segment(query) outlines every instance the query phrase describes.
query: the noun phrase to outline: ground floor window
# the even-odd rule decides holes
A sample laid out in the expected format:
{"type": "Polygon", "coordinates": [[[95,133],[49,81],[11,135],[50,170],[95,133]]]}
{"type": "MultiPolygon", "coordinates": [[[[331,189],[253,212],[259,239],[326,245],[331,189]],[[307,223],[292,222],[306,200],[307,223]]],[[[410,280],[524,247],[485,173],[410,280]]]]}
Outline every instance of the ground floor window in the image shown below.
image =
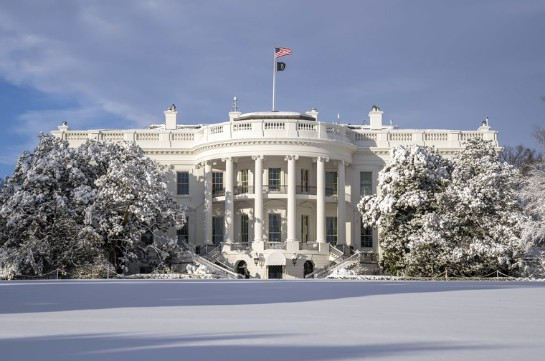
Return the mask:
{"type": "Polygon", "coordinates": [[[337,243],[337,217],[326,217],[326,241],[332,245],[336,245],[337,243]]]}
{"type": "Polygon", "coordinates": [[[186,222],[185,222],[183,227],[177,230],[177,240],[179,245],[180,245],[185,242],[186,243],[188,243],[188,226],[189,220],[186,216],[186,222]]]}
{"type": "Polygon", "coordinates": [[[281,240],[281,215],[276,213],[270,213],[268,218],[269,222],[268,226],[269,230],[269,242],[280,242],[281,240]]]}
{"type": "Polygon", "coordinates": [[[268,266],[268,278],[271,279],[282,279],[283,271],[283,266],[279,265],[281,266],[268,266]]]}
{"type": "Polygon", "coordinates": [[[215,245],[219,245],[223,241],[224,233],[224,218],[222,217],[213,217],[212,230],[213,242],[215,245]]]}
{"type": "Polygon", "coordinates": [[[241,242],[247,243],[249,239],[249,218],[248,214],[241,214],[241,242]]]}
{"type": "Polygon", "coordinates": [[[372,228],[370,227],[366,227],[361,221],[361,231],[360,233],[361,247],[366,248],[372,248],[373,246],[373,235],[372,228]]]}

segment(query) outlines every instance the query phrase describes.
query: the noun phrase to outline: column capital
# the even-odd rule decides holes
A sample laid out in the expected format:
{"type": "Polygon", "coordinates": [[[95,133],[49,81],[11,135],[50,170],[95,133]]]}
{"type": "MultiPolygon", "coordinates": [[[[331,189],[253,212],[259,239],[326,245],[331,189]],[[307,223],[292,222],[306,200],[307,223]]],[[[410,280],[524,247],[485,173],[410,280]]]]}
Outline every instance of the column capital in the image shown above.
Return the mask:
{"type": "Polygon", "coordinates": [[[321,156],[313,158],[313,162],[321,161],[324,162],[329,162],[329,157],[321,156]]]}
{"type": "Polygon", "coordinates": [[[198,162],[195,166],[196,169],[199,169],[206,166],[207,165],[216,165],[214,164],[216,163],[211,160],[206,160],[204,161],[198,162]]]}
{"type": "Polygon", "coordinates": [[[350,162],[342,160],[338,160],[338,162],[337,160],[338,164],[346,166],[350,166],[351,164],[350,162]]]}
{"type": "Polygon", "coordinates": [[[252,155],[251,157],[254,161],[258,159],[259,159],[263,160],[264,158],[264,156],[262,155],[252,155]]]}
{"type": "Polygon", "coordinates": [[[299,158],[299,156],[297,155],[286,155],[284,158],[285,161],[292,160],[298,160],[299,158]]]}

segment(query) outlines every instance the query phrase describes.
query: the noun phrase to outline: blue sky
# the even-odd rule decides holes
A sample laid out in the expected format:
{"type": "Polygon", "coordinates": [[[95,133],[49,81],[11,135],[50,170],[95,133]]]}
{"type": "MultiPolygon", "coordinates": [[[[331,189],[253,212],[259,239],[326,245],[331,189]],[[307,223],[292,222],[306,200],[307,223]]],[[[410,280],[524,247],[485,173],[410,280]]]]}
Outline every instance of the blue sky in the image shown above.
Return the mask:
{"type": "Polygon", "coordinates": [[[288,69],[278,75],[277,106],[278,110],[305,111],[317,106],[322,121],[335,121],[338,112],[343,123],[361,124],[373,104],[381,106],[386,119],[403,128],[476,129],[485,116],[489,116],[491,126],[500,132],[501,145],[523,144],[538,148],[531,136],[533,127],[545,125],[545,47],[545,0],[372,1],[281,1],[226,0],[222,1],[19,1],[0,1],[0,176],[10,175],[20,152],[34,147],[38,132],[50,132],[66,119],[72,129],[140,127],[163,120],[163,110],[173,102],[177,105],[181,122],[194,124],[225,121],[235,94],[243,112],[271,110],[272,44],[292,48],[293,56],[284,57],[288,69]]]}

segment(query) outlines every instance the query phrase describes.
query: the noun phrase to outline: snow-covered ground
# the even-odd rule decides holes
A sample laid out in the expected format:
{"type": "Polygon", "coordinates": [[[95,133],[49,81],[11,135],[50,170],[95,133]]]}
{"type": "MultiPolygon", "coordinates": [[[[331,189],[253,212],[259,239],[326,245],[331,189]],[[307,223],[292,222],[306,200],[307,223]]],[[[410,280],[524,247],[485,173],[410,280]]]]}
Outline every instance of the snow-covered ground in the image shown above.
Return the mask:
{"type": "Polygon", "coordinates": [[[321,360],[540,360],[545,354],[545,283],[491,282],[403,282],[302,280],[292,281],[243,280],[239,281],[211,280],[112,280],[108,281],[56,281],[0,282],[0,361],[65,360],[321,360]]]}

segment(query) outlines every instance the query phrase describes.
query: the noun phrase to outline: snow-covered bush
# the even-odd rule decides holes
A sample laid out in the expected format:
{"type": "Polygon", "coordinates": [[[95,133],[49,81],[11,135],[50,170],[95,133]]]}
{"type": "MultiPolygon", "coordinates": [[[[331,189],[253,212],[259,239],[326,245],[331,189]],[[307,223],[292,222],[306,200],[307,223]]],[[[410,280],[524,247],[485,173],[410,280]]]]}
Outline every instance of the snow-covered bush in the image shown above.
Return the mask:
{"type": "Polygon", "coordinates": [[[391,273],[401,272],[413,276],[431,276],[447,271],[453,275],[480,276],[497,271],[516,273],[521,265],[524,248],[521,238],[523,217],[516,193],[520,180],[518,173],[512,166],[499,161],[497,152],[492,143],[473,138],[452,162],[444,158],[435,149],[418,146],[392,148],[390,164],[379,174],[379,195],[365,196],[358,205],[365,225],[379,228],[384,268],[391,273]]]}
{"type": "Polygon", "coordinates": [[[451,162],[441,157],[435,149],[415,145],[407,147],[401,146],[392,149],[390,163],[379,175],[379,194],[364,196],[358,205],[364,225],[380,229],[380,244],[383,254],[383,265],[386,270],[394,274],[400,271],[409,273],[426,274],[441,271],[445,261],[438,256],[444,252],[445,242],[441,233],[435,230],[443,225],[437,216],[439,207],[436,195],[443,191],[449,181],[452,168],[451,162]]]}
{"type": "Polygon", "coordinates": [[[108,260],[119,273],[132,261],[152,249],[160,264],[164,263],[175,248],[171,241],[159,240],[151,244],[144,244],[140,236],[146,232],[165,233],[169,227],[182,227],[184,220],[183,214],[166,186],[165,175],[158,164],[145,156],[142,150],[134,144],[120,143],[116,144],[90,141],[75,149],[69,147],[68,142],[48,135],[40,135],[39,144],[32,153],[24,153],[20,158],[13,174],[0,190],[0,272],[7,274],[6,278],[21,275],[44,275],[57,271],[71,276],[84,277],[89,269],[89,276],[97,275],[97,265],[104,265],[108,260]]]}

